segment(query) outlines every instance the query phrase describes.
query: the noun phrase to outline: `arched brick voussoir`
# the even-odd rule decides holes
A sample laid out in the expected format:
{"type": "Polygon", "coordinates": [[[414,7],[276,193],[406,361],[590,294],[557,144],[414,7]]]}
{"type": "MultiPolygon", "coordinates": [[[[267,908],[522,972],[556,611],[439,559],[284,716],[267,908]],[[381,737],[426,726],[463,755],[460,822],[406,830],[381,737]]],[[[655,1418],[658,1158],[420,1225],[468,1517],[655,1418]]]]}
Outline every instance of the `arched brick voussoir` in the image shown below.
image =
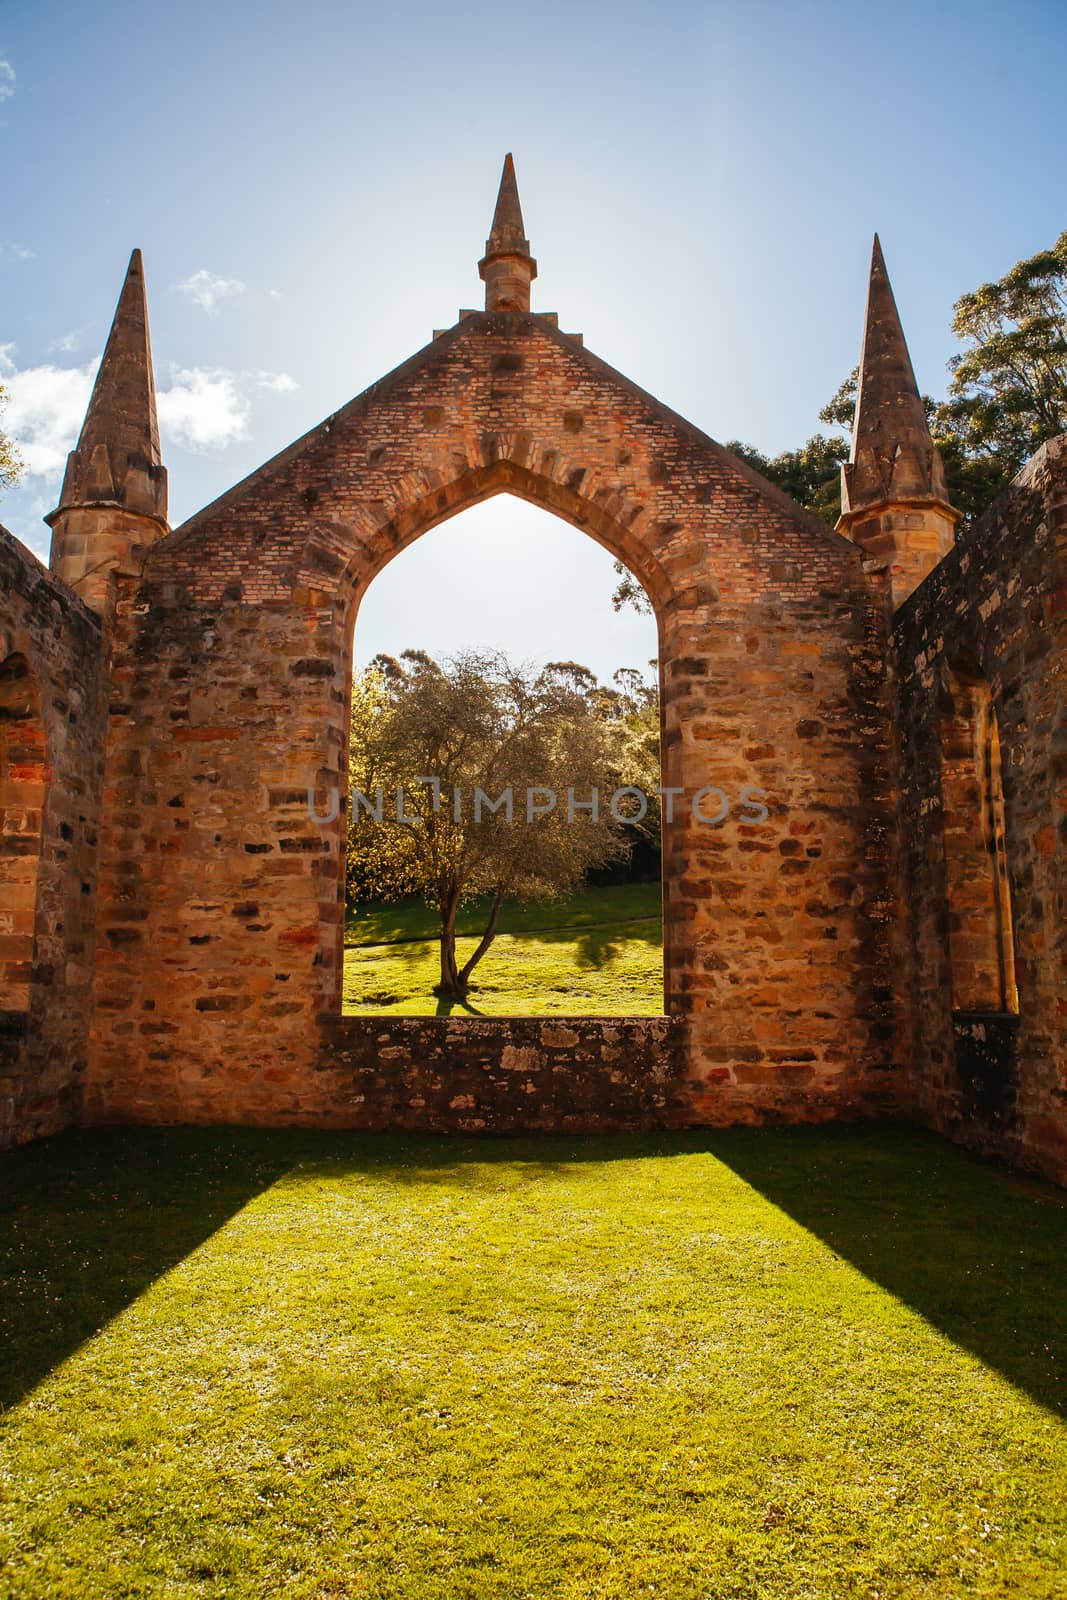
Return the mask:
{"type": "Polygon", "coordinates": [[[154,547],[145,566],[146,581],[181,583],[195,600],[215,600],[238,583],[245,602],[320,599],[352,579],[364,584],[395,554],[435,523],[496,492],[511,491],[585,529],[635,571],[658,605],[703,603],[718,598],[741,604],[772,595],[795,601],[862,583],[861,553],[740,462],[735,456],[539,317],[504,312],[469,316],[154,547]]]}
{"type": "Polygon", "coordinates": [[[343,574],[342,586],[359,596],[389,561],[432,527],[497,494],[510,493],[560,517],[593,538],[634,572],[648,593],[658,616],[664,614],[676,596],[674,586],[656,548],[650,549],[639,530],[642,509],[618,494],[605,492],[591,497],[578,493],[570,483],[582,470],[560,456],[550,463],[556,474],[533,470],[528,460],[535,454],[527,438],[522,460],[512,453],[512,438],[491,436],[484,441],[489,461],[448,482],[427,483],[421,495],[398,494],[395,512],[368,537],[361,539],[343,574]]]}

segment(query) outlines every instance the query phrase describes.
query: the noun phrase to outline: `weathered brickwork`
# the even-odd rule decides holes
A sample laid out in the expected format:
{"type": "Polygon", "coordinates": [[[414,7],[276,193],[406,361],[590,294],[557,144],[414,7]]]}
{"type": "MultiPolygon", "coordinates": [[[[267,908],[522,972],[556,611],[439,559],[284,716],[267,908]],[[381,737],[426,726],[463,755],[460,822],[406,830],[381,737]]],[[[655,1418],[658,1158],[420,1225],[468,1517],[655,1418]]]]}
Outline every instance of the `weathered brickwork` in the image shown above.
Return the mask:
{"type": "MultiPolygon", "coordinates": [[[[676,1127],[692,1121],[692,1098],[686,1074],[685,1022],[670,1018],[449,1018],[385,1017],[332,1017],[317,1029],[317,1050],[312,1069],[272,1056],[241,1080],[240,1120],[247,1123],[491,1133],[519,1130],[581,1130],[676,1127]]],[[[172,1098],[150,1108],[153,1119],[211,1122],[233,1119],[235,1078],[205,1066],[171,1082],[172,1098]]]]}
{"type": "Polygon", "coordinates": [[[361,593],[391,557],[441,518],[502,489],[522,494],[585,528],[638,571],[656,604],[662,637],[665,781],[690,796],[710,784],[735,797],[746,784],[766,790],[771,822],[698,825],[685,805],[666,829],[667,1011],[689,1019],[690,1076],[701,1103],[756,1116],[762,1103],[831,1106],[835,1089],[850,1105],[877,1109],[893,1098],[885,866],[890,815],[883,591],[863,576],[861,551],[801,513],[722,450],[534,315],[473,315],[147,555],[142,580],[121,595],[115,625],[96,1011],[89,1103],[92,1115],[196,1115],[198,1093],[218,1108],[220,1083],[229,1084],[229,1116],[241,1115],[248,1079],[265,1070],[311,1071],[319,1048],[316,1017],[340,1007],[343,820],[322,828],[307,817],[307,791],[344,783],[352,630],[361,593]]]}
{"type": "Polygon", "coordinates": [[[955,521],[877,242],[842,531],[833,532],[529,307],[535,272],[509,161],[483,262],[487,310],[472,313],[178,530],[168,530],[141,260],[135,252],[53,528],[53,575],[0,532],[0,834],[1,1139],[25,1138],[72,1121],[234,1122],[479,1131],[647,1127],[902,1114],[1067,1179],[1064,634],[1067,611],[1067,440],[1048,446],[965,543],[951,546],[955,521]],[[363,593],[392,557],[463,508],[505,491],[527,499],[585,531],[633,569],[654,602],[660,645],[664,824],[665,1016],[657,1018],[344,1018],[340,1015],[348,718],[354,630],[363,593]],[[695,818],[691,802],[712,787],[734,803],[717,826],[695,818]],[[763,791],[768,821],[745,820],[742,790],[763,791]],[[336,788],[343,802],[333,822],[308,814],[336,788]]]}
{"type": "MultiPolygon", "coordinates": [[[[908,886],[909,1018],[919,1114],[937,1129],[1067,1180],[1067,934],[1064,865],[1067,854],[1067,721],[1063,700],[1067,670],[1067,437],[1043,448],[1001,499],[897,614],[892,641],[903,754],[901,808],[904,879],[908,886]],[[953,751],[944,747],[954,727],[953,679],[961,662],[971,681],[985,683],[996,718],[1003,792],[1003,853],[1008,877],[1011,948],[1019,1011],[986,992],[965,990],[953,969],[953,936],[962,930],[953,899],[973,900],[995,876],[995,850],[974,851],[954,884],[954,861],[963,847],[946,833],[944,797],[954,780],[953,751]]],[[[982,819],[976,799],[971,833],[978,838],[982,819]]],[[[986,925],[996,930],[996,907],[989,902],[986,925]]]]}
{"type": "Polygon", "coordinates": [[[0,1010],[27,1011],[29,1004],[35,937],[35,922],[41,850],[43,811],[47,785],[47,752],[36,678],[25,655],[16,650],[0,658],[0,812],[4,818],[0,834],[0,902],[4,907],[0,936],[0,1010]]]}
{"type": "Polygon", "coordinates": [[[7,706],[0,688],[0,720],[18,731],[10,739],[0,732],[0,970],[11,960],[0,1010],[0,1144],[51,1132],[67,1125],[75,1114],[87,1055],[93,963],[103,720],[101,633],[98,619],[5,530],[0,530],[0,680],[6,662],[18,664],[7,706]],[[38,708],[28,736],[23,718],[2,716],[31,702],[38,708]]]}

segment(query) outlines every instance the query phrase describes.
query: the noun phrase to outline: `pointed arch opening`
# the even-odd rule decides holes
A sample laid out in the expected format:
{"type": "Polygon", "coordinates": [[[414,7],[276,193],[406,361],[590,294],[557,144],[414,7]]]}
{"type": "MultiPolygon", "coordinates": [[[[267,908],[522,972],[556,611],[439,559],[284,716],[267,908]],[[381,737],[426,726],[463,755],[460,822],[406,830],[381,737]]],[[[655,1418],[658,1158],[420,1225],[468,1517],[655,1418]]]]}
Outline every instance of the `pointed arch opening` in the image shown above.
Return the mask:
{"type": "MultiPolygon", "coordinates": [[[[658,615],[637,574],[631,587],[644,604],[614,613],[611,593],[620,580],[604,543],[495,477],[483,490],[410,526],[361,596],[352,641],[354,675],[343,1007],[345,1012],[474,1015],[662,1015],[664,1008],[662,887],[660,654],[658,615]],[[367,747],[373,721],[388,706],[418,693],[414,683],[428,660],[447,675],[454,663],[485,661],[477,714],[488,713],[500,670],[518,669],[530,698],[512,697],[501,722],[505,744],[534,704],[574,715],[566,738],[591,741],[559,760],[533,730],[530,740],[550,772],[514,762],[488,766],[481,786],[477,767],[446,748],[442,773],[412,770],[412,778],[442,778],[444,821],[486,819],[507,788],[508,837],[536,835],[502,893],[495,866],[477,876],[451,911],[433,885],[419,882],[418,852],[397,820],[395,750],[383,770],[367,747]],[[549,800],[530,788],[552,790],[558,818],[570,818],[568,779],[574,775],[574,816],[580,830],[597,773],[597,817],[614,824],[615,843],[558,869],[571,821],[553,831],[530,815],[549,800]],[[458,994],[446,969],[444,945],[451,929],[466,990],[458,994]],[[616,795],[623,788],[643,790],[648,804],[616,795]],[[487,931],[493,940],[463,975],[487,931]]],[[[427,821],[422,788],[402,809],[427,821]]],[[[414,766],[432,766],[428,747],[414,766]]]]}
{"type": "Polygon", "coordinates": [[[954,1011],[958,1013],[995,1012],[1014,1014],[1019,1010],[1009,864],[1007,859],[1005,802],[998,718],[990,687],[975,661],[960,656],[948,665],[941,711],[941,780],[947,899],[948,937],[954,1011]]]}
{"type": "Polygon", "coordinates": [[[26,1011],[30,1004],[47,770],[45,736],[38,685],[25,654],[14,652],[0,662],[0,1011],[26,1011]]]}

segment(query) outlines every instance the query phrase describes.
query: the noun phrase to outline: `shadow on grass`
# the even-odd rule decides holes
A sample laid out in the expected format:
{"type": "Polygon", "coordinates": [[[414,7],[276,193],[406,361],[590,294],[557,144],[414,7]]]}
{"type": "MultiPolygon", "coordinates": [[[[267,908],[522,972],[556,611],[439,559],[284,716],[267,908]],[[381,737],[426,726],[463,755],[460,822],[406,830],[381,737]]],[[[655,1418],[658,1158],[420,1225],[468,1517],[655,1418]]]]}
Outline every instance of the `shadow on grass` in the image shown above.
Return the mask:
{"type": "Polygon", "coordinates": [[[437,994],[435,1012],[436,1016],[468,1015],[481,1017],[486,1014],[473,1003],[469,996],[465,999],[437,994]]]}
{"type": "Polygon", "coordinates": [[[121,1130],[70,1133],[0,1156],[0,1396],[0,1411],[13,1405],[52,1370],[294,1164],[286,1139],[250,1130],[121,1130]]]}
{"type": "MultiPolygon", "coordinates": [[[[569,942],[586,929],[613,931],[617,937],[660,943],[662,936],[661,890],[658,883],[583,890],[568,899],[544,901],[505,901],[497,929],[501,935],[559,938],[569,942]]],[[[369,950],[412,943],[419,945],[437,942],[440,925],[435,911],[418,896],[390,903],[370,903],[346,908],[345,947],[369,950]]],[[[461,906],[456,930],[461,939],[479,939],[489,918],[490,898],[478,897],[461,906]]]]}
{"type": "Polygon", "coordinates": [[[1060,1416],[1067,1408],[1067,1194],[980,1163],[931,1135],[903,1128],[866,1126],[698,1131],[677,1134],[528,1136],[495,1140],[242,1129],[104,1130],[64,1136],[0,1157],[0,1406],[10,1406],[265,1188],[298,1165],[373,1174],[398,1186],[435,1184],[484,1189],[486,1166],[507,1166],[509,1182],[564,1180],[574,1163],[700,1155],[712,1157],[951,1339],[1060,1416]]]}
{"type": "Polygon", "coordinates": [[[708,1150],[751,1186],[877,1284],[920,1313],[932,1325],[1057,1415],[1067,1417],[1067,1193],[983,1162],[935,1136],[911,1128],[857,1127],[728,1130],[708,1138],[708,1150]]]}
{"type": "MultiPolygon", "coordinates": [[[[595,930],[584,931],[573,938],[576,961],[579,970],[587,969],[599,970],[618,957],[622,940],[639,940],[642,936],[640,930],[645,924],[632,924],[621,933],[617,927],[610,932],[595,930]]],[[[656,933],[658,938],[660,930],[657,926],[656,933]]]]}

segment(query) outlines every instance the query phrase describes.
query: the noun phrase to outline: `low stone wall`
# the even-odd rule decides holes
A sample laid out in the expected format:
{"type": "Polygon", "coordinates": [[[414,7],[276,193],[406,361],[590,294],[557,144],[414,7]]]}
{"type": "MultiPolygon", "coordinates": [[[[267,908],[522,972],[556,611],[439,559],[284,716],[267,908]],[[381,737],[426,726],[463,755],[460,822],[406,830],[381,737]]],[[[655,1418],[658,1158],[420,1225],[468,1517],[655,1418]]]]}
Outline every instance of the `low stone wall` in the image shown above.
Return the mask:
{"type": "Polygon", "coordinates": [[[380,1016],[330,1019],[323,1023],[320,1062],[314,1075],[313,1114],[306,1091],[301,1093],[298,1120],[320,1120],[330,1126],[455,1132],[588,1131],[682,1126],[692,1118],[686,1080],[683,1019],[665,1017],[471,1018],[380,1016]]]}
{"type": "Polygon", "coordinates": [[[853,1062],[828,1075],[782,1051],[776,1061],[723,1066],[730,1045],[700,1051],[691,1016],[438,1017],[319,1014],[297,1049],[284,1049],[270,1035],[250,1043],[243,1017],[224,1006],[204,1012],[214,1021],[215,1038],[193,1064],[172,1049],[173,1026],[148,1016],[139,1023],[140,1046],[155,1076],[105,1085],[106,1093],[84,1099],[86,1123],[227,1124],[473,1133],[598,1131],[893,1118],[906,1114],[898,1071],[872,1072],[853,1062]]]}
{"type": "Polygon", "coordinates": [[[709,1068],[694,1057],[691,1020],[680,1016],[448,1017],[321,1015],[312,1063],[271,1049],[254,1070],[228,1060],[222,1048],[205,1057],[194,1071],[168,1072],[163,1060],[156,1094],[128,1100],[113,1099],[90,1109],[91,1121],[249,1123],[263,1125],[478,1134],[644,1130],[770,1122],[807,1122],[901,1116],[897,1075],[845,1074],[827,1083],[811,1081],[811,1066],[768,1068],[760,1082],[737,1082],[727,1067],[709,1068]]]}

